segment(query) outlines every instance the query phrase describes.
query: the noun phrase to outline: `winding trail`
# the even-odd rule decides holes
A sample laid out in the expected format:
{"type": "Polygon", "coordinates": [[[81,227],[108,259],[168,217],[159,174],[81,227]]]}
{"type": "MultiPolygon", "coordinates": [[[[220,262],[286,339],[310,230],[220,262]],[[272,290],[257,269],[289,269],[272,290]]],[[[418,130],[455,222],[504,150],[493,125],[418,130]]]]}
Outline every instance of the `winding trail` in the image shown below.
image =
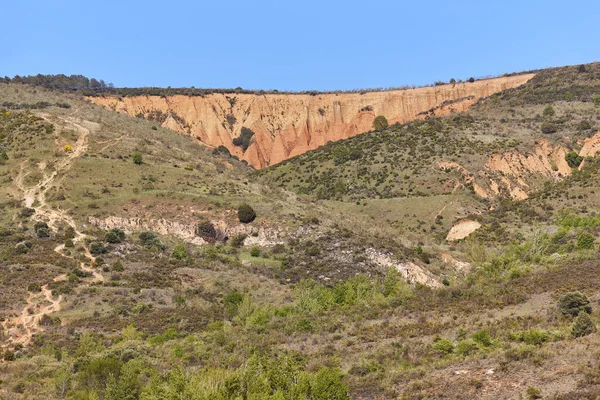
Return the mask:
{"type": "MultiPolygon", "coordinates": [[[[73,228],[75,232],[74,243],[82,242],[85,253],[85,257],[90,260],[89,264],[81,262],[81,269],[93,275],[93,282],[104,282],[104,276],[93,269],[92,264],[95,259],[83,242],[85,235],[78,230],[74,221],[64,210],[51,208],[46,201],[46,194],[50,188],[59,183],[74,164],[75,159],[80,157],[88,150],[88,138],[90,130],[77,122],[75,118],[69,117],[62,120],[75,129],[79,135],[72,151],[56,163],[54,171],[50,173],[46,172],[47,163],[42,162],[37,165],[43,177],[35,186],[27,187],[24,183],[25,178],[30,172],[25,172],[25,162],[21,163],[19,173],[14,182],[17,187],[23,194],[24,205],[35,210],[34,219],[48,222],[49,227],[55,232],[58,228],[58,223],[64,223],[73,228]]],[[[29,345],[34,335],[42,330],[40,323],[43,317],[61,310],[62,294],[55,299],[47,284],[42,286],[40,292],[28,292],[27,304],[17,316],[5,319],[2,323],[3,333],[6,340],[2,347],[6,349],[13,349],[18,345],[25,346],[29,345]]],[[[61,244],[54,248],[55,252],[65,257],[73,258],[63,252],[65,245],[61,244]]],[[[66,274],[61,274],[53,279],[54,283],[68,279],[66,274]]]]}

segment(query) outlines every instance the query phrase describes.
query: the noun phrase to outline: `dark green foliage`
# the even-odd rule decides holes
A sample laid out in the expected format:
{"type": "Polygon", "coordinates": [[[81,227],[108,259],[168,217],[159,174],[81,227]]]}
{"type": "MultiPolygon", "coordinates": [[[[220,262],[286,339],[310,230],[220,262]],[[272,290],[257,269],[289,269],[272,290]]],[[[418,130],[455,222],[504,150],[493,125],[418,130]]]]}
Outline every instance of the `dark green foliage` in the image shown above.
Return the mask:
{"type": "Polygon", "coordinates": [[[92,242],[89,247],[90,253],[94,255],[98,255],[107,253],[108,250],[106,248],[103,243],[99,242],[92,242]]]}
{"type": "Polygon", "coordinates": [[[575,319],[572,328],[571,332],[574,337],[582,337],[590,334],[596,331],[597,328],[587,313],[580,313],[575,319]]]}
{"type": "Polygon", "coordinates": [[[37,222],[36,222],[34,226],[34,230],[36,234],[39,238],[43,238],[48,237],[50,236],[49,232],[49,228],[47,224],[47,223],[41,221],[37,222]]]}
{"type": "Polygon", "coordinates": [[[594,94],[592,100],[593,98],[593,103],[596,107],[600,107],[600,94],[594,94]]]}
{"type": "Polygon", "coordinates": [[[592,313],[592,308],[589,299],[583,294],[579,292],[572,292],[564,295],[559,299],[558,304],[558,308],[564,315],[569,316],[576,316],[582,313],[592,313]]]}
{"type": "Polygon", "coordinates": [[[35,283],[30,283],[27,288],[27,291],[30,292],[41,292],[41,287],[39,283],[37,283],[33,282],[35,283]]]}
{"type": "Polygon", "coordinates": [[[255,246],[251,248],[250,255],[253,257],[259,257],[261,252],[259,247],[255,246]]]}
{"type": "Polygon", "coordinates": [[[576,168],[580,165],[584,158],[580,156],[575,152],[571,151],[565,155],[565,159],[570,167],[572,168],[576,168]]]}
{"type": "Polygon", "coordinates": [[[556,124],[549,122],[543,122],[541,128],[541,132],[545,134],[550,134],[554,133],[558,131],[558,127],[556,124]]]}
{"type": "Polygon", "coordinates": [[[163,244],[156,233],[148,231],[144,231],[139,234],[139,238],[143,246],[149,248],[154,248],[158,250],[163,250],[167,247],[163,244]]]}
{"type": "Polygon", "coordinates": [[[20,216],[26,218],[30,217],[35,214],[35,210],[33,208],[29,208],[25,207],[21,210],[20,215],[20,216]]]}
{"type": "Polygon", "coordinates": [[[133,163],[137,165],[141,165],[143,162],[143,157],[141,153],[137,151],[136,151],[132,153],[131,156],[133,163]]]}
{"type": "Polygon", "coordinates": [[[256,214],[254,210],[249,204],[245,203],[238,207],[238,218],[240,222],[245,223],[249,223],[255,220],[256,216],[256,214]]]}
{"type": "Polygon", "coordinates": [[[122,230],[118,228],[112,228],[106,233],[105,238],[106,241],[113,244],[120,243],[125,239],[125,232],[122,230]]]}
{"type": "Polygon", "coordinates": [[[81,387],[86,389],[95,391],[100,393],[104,393],[109,385],[111,383],[118,379],[121,373],[122,362],[114,358],[102,358],[90,362],[84,365],[78,375],[78,382],[81,387]]]}
{"type": "Polygon", "coordinates": [[[233,139],[233,144],[236,146],[241,147],[245,152],[251,144],[251,140],[255,133],[250,129],[245,127],[241,127],[241,133],[239,137],[233,139]]]}
{"type": "Polygon", "coordinates": [[[5,350],[3,354],[3,357],[4,361],[13,361],[16,359],[15,354],[14,352],[9,350],[5,350]]]}
{"type": "Polygon", "coordinates": [[[350,152],[346,146],[342,145],[336,145],[332,150],[332,154],[335,166],[336,165],[340,165],[350,160],[350,152]]]}
{"type": "Polygon", "coordinates": [[[204,221],[199,222],[196,228],[196,235],[200,237],[209,242],[214,242],[217,236],[217,232],[214,226],[211,221],[206,220],[202,220],[204,221]]]}
{"type": "Polygon", "coordinates": [[[231,154],[228,148],[222,145],[221,145],[217,147],[212,151],[212,154],[217,155],[224,155],[230,157],[231,157],[231,154]]]}
{"type": "Polygon", "coordinates": [[[388,122],[385,116],[381,115],[378,116],[377,115],[373,121],[373,128],[376,132],[377,131],[385,129],[389,126],[388,122]]]}
{"type": "Polygon", "coordinates": [[[39,86],[51,89],[70,90],[90,89],[94,91],[99,90],[109,89],[113,87],[112,83],[106,84],[103,79],[98,80],[94,78],[88,78],[82,75],[72,75],[68,76],[63,74],[51,75],[36,74],[38,75],[23,76],[23,77],[16,75],[11,79],[5,76],[4,81],[7,83],[18,83],[27,84],[35,86],[39,86]]]}

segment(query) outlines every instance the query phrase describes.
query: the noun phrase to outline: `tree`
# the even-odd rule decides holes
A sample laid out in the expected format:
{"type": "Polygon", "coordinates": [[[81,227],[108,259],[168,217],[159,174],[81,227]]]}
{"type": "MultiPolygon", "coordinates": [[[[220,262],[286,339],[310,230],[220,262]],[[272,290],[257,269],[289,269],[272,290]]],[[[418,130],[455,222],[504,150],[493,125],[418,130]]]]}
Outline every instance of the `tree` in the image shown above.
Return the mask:
{"type": "Polygon", "coordinates": [[[252,137],[256,134],[252,131],[252,130],[246,127],[242,127],[241,129],[241,133],[239,137],[233,139],[233,144],[240,147],[245,151],[246,151],[249,146],[250,146],[252,137]]]}
{"type": "Polygon", "coordinates": [[[245,223],[249,223],[255,220],[256,216],[256,214],[254,210],[249,204],[245,203],[238,207],[238,218],[240,222],[245,223]]]}
{"type": "Polygon", "coordinates": [[[472,77],[471,76],[468,80],[469,83],[474,83],[475,81],[476,80],[472,77]]]}
{"type": "Polygon", "coordinates": [[[132,155],[131,155],[133,163],[137,165],[141,165],[143,162],[142,154],[140,152],[137,151],[133,152],[132,155]]]}
{"type": "Polygon", "coordinates": [[[334,147],[331,152],[333,156],[334,163],[335,165],[339,165],[343,164],[349,160],[350,158],[350,152],[346,146],[341,144],[334,147]]]}
{"type": "Polygon", "coordinates": [[[216,230],[213,224],[207,220],[199,222],[196,228],[196,235],[200,237],[209,242],[215,241],[217,234],[216,230]]]}
{"type": "Polygon", "coordinates": [[[34,230],[39,238],[49,237],[49,228],[47,224],[47,223],[40,221],[41,222],[36,222],[34,226],[34,230]]]}
{"type": "Polygon", "coordinates": [[[555,115],[555,112],[551,104],[548,104],[545,108],[543,112],[543,116],[547,118],[555,115]]]}
{"type": "Polygon", "coordinates": [[[105,236],[105,240],[109,243],[121,243],[125,238],[125,232],[122,230],[118,228],[112,228],[107,232],[105,236]]]}
{"type": "Polygon", "coordinates": [[[377,131],[382,130],[388,127],[389,125],[387,120],[385,116],[381,115],[378,116],[377,115],[373,121],[373,129],[377,131]]]}
{"type": "Polygon", "coordinates": [[[571,292],[564,295],[559,299],[558,306],[559,310],[566,316],[577,316],[581,313],[592,313],[592,308],[589,299],[583,294],[579,292],[571,292]]]}
{"type": "Polygon", "coordinates": [[[590,334],[596,331],[597,329],[595,325],[587,313],[581,313],[576,318],[572,327],[572,333],[574,337],[582,337],[590,334]]]}
{"type": "Polygon", "coordinates": [[[570,167],[573,168],[579,167],[584,158],[583,157],[578,155],[577,153],[572,151],[573,152],[570,152],[565,155],[565,159],[570,167]]]}

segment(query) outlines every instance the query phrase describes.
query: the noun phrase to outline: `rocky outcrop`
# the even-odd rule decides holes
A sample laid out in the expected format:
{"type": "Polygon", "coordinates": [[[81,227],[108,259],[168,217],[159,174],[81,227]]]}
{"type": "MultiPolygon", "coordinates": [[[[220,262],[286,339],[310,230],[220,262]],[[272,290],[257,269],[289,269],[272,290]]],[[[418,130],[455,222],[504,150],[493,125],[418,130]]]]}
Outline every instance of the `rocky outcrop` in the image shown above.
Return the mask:
{"type": "MultiPolygon", "coordinates": [[[[195,234],[195,230],[196,226],[192,224],[186,224],[174,221],[169,221],[165,219],[153,219],[131,218],[112,216],[105,218],[101,218],[89,217],[89,223],[94,226],[104,229],[118,228],[123,230],[128,233],[146,231],[150,231],[155,232],[161,235],[172,235],[186,242],[198,245],[206,244],[207,242],[195,234]]],[[[231,237],[241,234],[247,235],[244,244],[248,246],[258,245],[263,246],[272,246],[283,242],[284,232],[277,229],[260,226],[242,224],[234,225],[228,225],[225,221],[212,221],[220,238],[231,237]]]]}
{"type": "Polygon", "coordinates": [[[441,284],[430,272],[413,262],[409,261],[400,262],[393,259],[392,255],[381,252],[372,248],[366,248],[365,254],[369,260],[380,267],[384,270],[387,268],[392,267],[396,269],[402,278],[411,284],[417,283],[434,288],[438,288],[442,286],[441,284]]]}
{"type": "MultiPolygon", "coordinates": [[[[460,184],[472,187],[475,194],[483,198],[495,198],[505,196],[509,196],[515,200],[522,200],[528,198],[529,194],[540,188],[540,184],[548,180],[558,180],[571,174],[572,170],[569,166],[565,158],[569,149],[565,146],[558,144],[552,145],[545,139],[540,139],[531,152],[522,153],[515,151],[492,154],[486,161],[482,169],[477,171],[470,171],[461,164],[451,161],[439,161],[438,165],[440,169],[455,171],[460,177],[460,184]]],[[[579,154],[584,157],[593,156],[600,151],[600,131],[597,134],[585,140],[579,154]]]]}
{"type": "Polygon", "coordinates": [[[450,230],[446,238],[447,241],[455,241],[462,240],[481,227],[481,225],[479,222],[470,220],[463,220],[454,225],[450,230]]]}
{"type": "Polygon", "coordinates": [[[141,115],[148,119],[154,119],[163,126],[191,136],[201,142],[214,147],[224,145],[233,154],[257,168],[268,166],[319,147],[329,142],[351,137],[370,130],[375,116],[384,115],[390,124],[421,118],[428,114],[442,114],[454,111],[464,111],[480,98],[487,97],[495,93],[522,85],[532,78],[534,74],[524,74],[515,76],[413,89],[358,93],[320,94],[213,94],[191,97],[182,95],[168,96],[89,97],[90,101],[109,109],[134,116],[141,115]],[[240,134],[242,127],[250,128],[256,133],[246,151],[232,143],[240,134]]]}

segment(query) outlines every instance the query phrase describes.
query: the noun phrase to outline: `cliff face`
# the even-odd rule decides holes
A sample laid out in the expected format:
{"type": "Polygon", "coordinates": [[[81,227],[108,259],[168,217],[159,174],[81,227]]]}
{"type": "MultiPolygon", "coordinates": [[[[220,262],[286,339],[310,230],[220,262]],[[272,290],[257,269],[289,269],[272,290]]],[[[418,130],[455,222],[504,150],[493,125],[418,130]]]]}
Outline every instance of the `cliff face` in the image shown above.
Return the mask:
{"type": "Polygon", "coordinates": [[[439,114],[466,110],[480,98],[489,96],[495,93],[522,85],[535,75],[525,74],[466,83],[413,89],[378,92],[309,95],[305,94],[214,94],[191,97],[180,95],[164,97],[155,96],[107,97],[89,97],[90,101],[112,110],[134,116],[141,115],[148,119],[154,119],[163,126],[187,134],[210,146],[225,146],[235,155],[256,168],[262,168],[319,147],[329,142],[351,137],[370,130],[375,116],[384,115],[390,124],[420,118],[428,111],[439,114]],[[252,143],[245,152],[233,143],[233,139],[239,135],[243,126],[255,131],[252,143]]]}

